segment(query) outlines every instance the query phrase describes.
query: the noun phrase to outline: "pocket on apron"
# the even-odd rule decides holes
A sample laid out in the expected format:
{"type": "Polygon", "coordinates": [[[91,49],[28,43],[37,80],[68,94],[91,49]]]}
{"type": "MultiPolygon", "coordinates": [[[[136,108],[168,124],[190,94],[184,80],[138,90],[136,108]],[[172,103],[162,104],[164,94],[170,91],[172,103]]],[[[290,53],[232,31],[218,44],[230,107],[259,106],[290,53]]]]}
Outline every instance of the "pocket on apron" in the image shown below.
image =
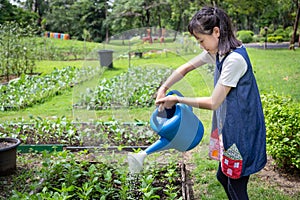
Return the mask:
{"type": "Polygon", "coordinates": [[[243,160],[241,155],[236,145],[237,144],[234,144],[226,150],[223,154],[222,158],[221,163],[222,172],[227,176],[233,179],[237,179],[241,177],[242,170],[243,164],[243,160]]]}

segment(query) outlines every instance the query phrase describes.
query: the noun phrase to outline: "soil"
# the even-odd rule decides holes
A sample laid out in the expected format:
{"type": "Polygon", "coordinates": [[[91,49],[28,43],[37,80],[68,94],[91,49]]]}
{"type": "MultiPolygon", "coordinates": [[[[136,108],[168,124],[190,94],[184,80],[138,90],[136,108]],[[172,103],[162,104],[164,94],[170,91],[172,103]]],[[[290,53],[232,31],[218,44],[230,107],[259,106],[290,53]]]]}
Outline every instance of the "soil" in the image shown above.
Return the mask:
{"type": "MultiPolygon", "coordinates": [[[[10,74],[12,75],[9,75],[9,81],[7,81],[7,77],[3,75],[0,76],[0,84],[8,84],[10,80],[11,81],[15,79],[19,78],[19,76],[14,74],[10,74]]],[[[39,75],[42,73],[25,73],[28,75],[39,75]]]]}
{"type": "Polygon", "coordinates": [[[270,185],[275,187],[279,189],[285,193],[289,195],[300,194],[300,172],[298,171],[294,171],[293,174],[284,171],[276,168],[276,164],[275,166],[274,161],[272,158],[268,158],[268,161],[266,165],[263,170],[256,174],[259,178],[270,185]]]}
{"type": "Polygon", "coordinates": [[[12,142],[3,141],[1,142],[0,143],[0,149],[3,149],[12,145],[16,143],[12,142]]]}
{"type": "Polygon", "coordinates": [[[0,76],[0,83],[2,84],[6,84],[11,80],[18,78],[18,76],[16,75],[9,75],[9,81],[7,81],[7,77],[5,76],[0,76]]]}

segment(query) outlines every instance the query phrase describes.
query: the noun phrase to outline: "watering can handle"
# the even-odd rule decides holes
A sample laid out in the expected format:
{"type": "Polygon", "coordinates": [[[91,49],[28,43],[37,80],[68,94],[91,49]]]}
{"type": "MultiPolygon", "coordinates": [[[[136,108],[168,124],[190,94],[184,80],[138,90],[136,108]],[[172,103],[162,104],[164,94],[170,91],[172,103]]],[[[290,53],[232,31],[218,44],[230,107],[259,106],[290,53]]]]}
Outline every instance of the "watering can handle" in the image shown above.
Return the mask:
{"type": "MultiPolygon", "coordinates": [[[[167,95],[168,96],[169,95],[173,95],[174,94],[181,97],[185,97],[178,91],[176,90],[172,90],[168,92],[167,95]]],[[[192,111],[193,110],[191,106],[187,105],[186,106],[192,111]]],[[[173,117],[173,114],[172,115],[173,117]]]]}
{"type": "Polygon", "coordinates": [[[183,97],[183,96],[180,92],[176,90],[173,90],[169,92],[168,91],[167,95],[171,95],[176,94],[178,96],[183,97]]]}

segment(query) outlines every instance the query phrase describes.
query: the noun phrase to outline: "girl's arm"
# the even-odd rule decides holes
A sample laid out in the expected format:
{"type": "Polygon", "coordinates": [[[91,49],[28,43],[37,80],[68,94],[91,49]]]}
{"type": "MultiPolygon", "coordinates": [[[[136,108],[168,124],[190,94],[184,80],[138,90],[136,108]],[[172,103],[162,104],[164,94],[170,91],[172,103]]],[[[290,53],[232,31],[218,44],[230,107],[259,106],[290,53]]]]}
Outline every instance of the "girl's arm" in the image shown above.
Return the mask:
{"type": "Polygon", "coordinates": [[[179,103],[181,103],[189,105],[193,107],[200,108],[204,109],[215,110],[219,107],[226,97],[227,95],[230,91],[231,87],[222,85],[223,84],[218,83],[213,91],[212,95],[209,97],[197,97],[193,98],[187,97],[181,97],[173,95],[167,96],[163,98],[159,99],[155,102],[158,105],[160,105],[160,111],[164,108],[171,108],[174,104],[179,103]]]}
{"type": "Polygon", "coordinates": [[[189,72],[204,64],[206,64],[208,59],[212,59],[211,57],[207,52],[203,51],[203,52],[186,63],[177,68],[170,76],[165,82],[158,90],[156,100],[158,100],[164,97],[168,89],[177,82],[179,81],[189,72]]]}

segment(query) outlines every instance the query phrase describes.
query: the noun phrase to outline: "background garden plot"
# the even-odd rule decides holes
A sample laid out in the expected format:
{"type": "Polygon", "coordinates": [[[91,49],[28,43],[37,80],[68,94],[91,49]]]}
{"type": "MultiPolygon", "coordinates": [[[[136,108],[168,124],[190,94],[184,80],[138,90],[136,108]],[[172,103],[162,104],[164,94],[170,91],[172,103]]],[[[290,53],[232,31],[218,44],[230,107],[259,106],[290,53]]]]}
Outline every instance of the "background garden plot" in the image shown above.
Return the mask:
{"type": "MultiPolygon", "coordinates": [[[[83,66],[90,66],[99,67],[99,56],[98,52],[101,50],[113,50],[112,68],[100,66],[105,70],[101,73],[97,73],[94,78],[87,82],[75,85],[73,92],[73,120],[76,122],[91,122],[99,120],[108,121],[114,120],[124,122],[133,122],[144,121],[148,122],[152,113],[155,109],[154,103],[156,91],[177,66],[170,66],[165,63],[158,63],[155,58],[169,58],[179,59],[185,62],[197,53],[202,52],[195,40],[182,34],[167,29],[164,34],[164,39],[170,41],[165,43],[161,43],[154,40],[153,43],[143,41],[143,38],[147,37],[148,30],[144,28],[127,31],[121,34],[117,35],[111,37],[109,44],[103,43],[97,48],[90,52],[84,62],[83,66]],[[109,73],[116,74],[109,78],[103,78],[103,73],[109,73]],[[127,70],[121,71],[120,65],[125,65],[127,70]],[[142,52],[142,58],[134,54],[138,52],[142,52]],[[103,115],[108,116],[104,119],[103,115]]],[[[209,79],[206,69],[201,69],[194,72],[199,74],[199,79],[195,80],[188,76],[182,79],[179,83],[174,85],[171,89],[176,89],[181,92],[184,96],[207,96],[211,90],[211,82],[207,83],[209,79]]],[[[151,31],[152,38],[159,38],[160,34],[160,30],[152,28],[151,31]]],[[[200,109],[194,109],[194,111],[200,118],[211,118],[206,116],[201,116],[200,109]]],[[[131,137],[139,137],[134,135],[131,137]]]]}

